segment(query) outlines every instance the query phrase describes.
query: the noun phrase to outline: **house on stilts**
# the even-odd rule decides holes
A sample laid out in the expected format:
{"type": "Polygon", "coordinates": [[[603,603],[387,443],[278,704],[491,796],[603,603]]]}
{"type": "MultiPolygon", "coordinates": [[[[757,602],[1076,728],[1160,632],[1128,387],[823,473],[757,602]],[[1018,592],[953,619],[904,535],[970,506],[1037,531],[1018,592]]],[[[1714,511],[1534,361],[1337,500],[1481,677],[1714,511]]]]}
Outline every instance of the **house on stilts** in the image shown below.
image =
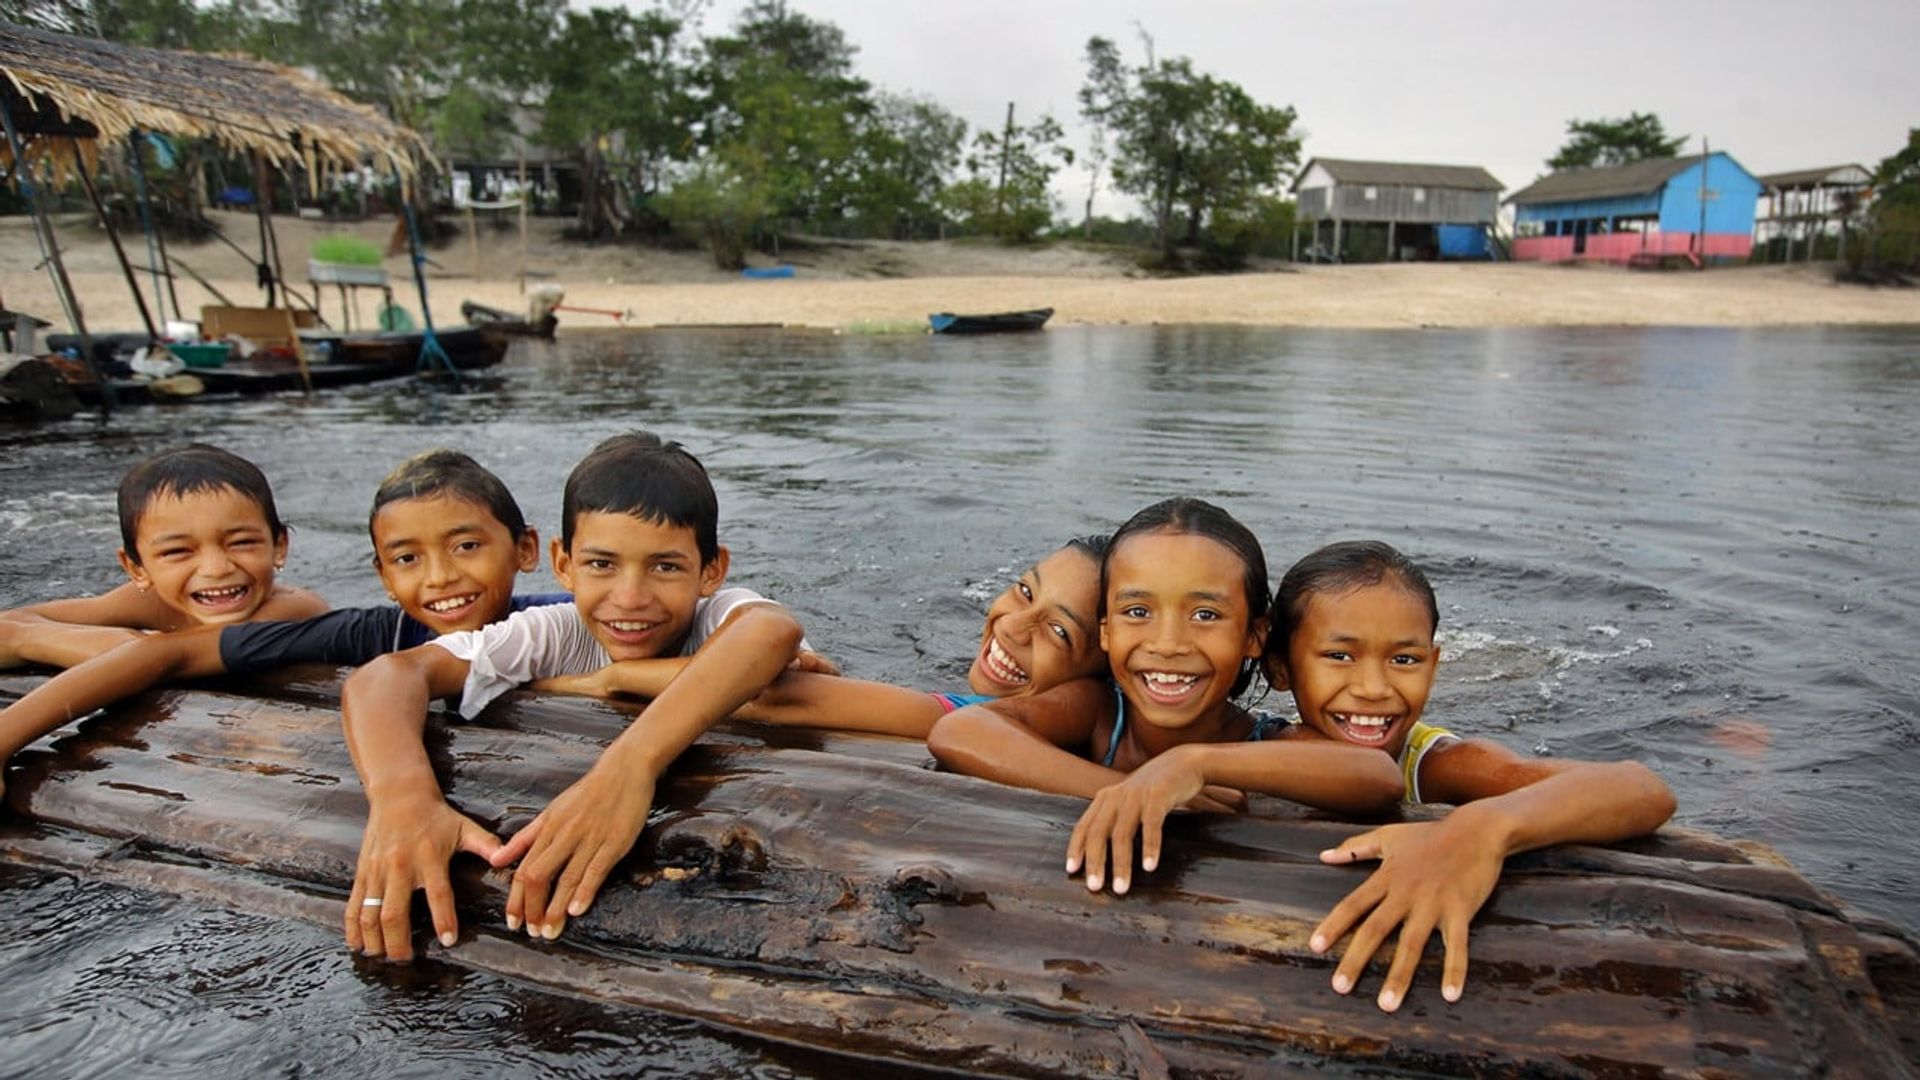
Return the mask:
{"type": "Polygon", "coordinates": [[[1514,259],[1540,261],[1601,261],[1626,264],[1680,256],[1699,263],[1710,259],[1747,258],[1752,248],[1756,201],[1762,190],[1761,182],[1727,153],[1717,151],[1707,155],[1644,160],[1621,166],[1566,170],[1545,176],[1506,199],[1514,208],[1514,259]]]}
{"type": "Polygon", "coordinates": [[[1292,257],[1302,259],[1301,233],[1310,234],[1304,256],[1316,262],[1391,261],[1444,258],[1489,258],[1498,255],[1495,227],[1502,184],[1482,167],[1345,160],[1315,157],[1300,171],[1291,189],[1297,203],[1292,257]]]}
{"type": "Polygon", "coordinates": [[[1755,242],[1766,262],[1791,262],[1797,258],[1809,261],[1824,257],[1845,259],[1846,222],[1864,208],[1869,196],[1872,174],[1859,164],[1849,164],[1779,173],[1758,177],[1763,189],[1756,216],[1755,242]]]}

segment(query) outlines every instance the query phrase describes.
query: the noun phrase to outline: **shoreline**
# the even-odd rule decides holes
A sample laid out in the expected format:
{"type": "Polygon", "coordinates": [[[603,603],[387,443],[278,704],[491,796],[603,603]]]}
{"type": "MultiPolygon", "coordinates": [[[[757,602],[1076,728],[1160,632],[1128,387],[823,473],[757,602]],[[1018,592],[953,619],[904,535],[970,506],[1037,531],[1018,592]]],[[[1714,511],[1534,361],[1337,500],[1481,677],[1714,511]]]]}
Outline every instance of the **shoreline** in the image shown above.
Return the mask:
{"type": "MultiPolygon", "coordinates": [[[[985,312],[1054,307],[1053,325],[1198,325],[1360,329],[1538,327],[1767,327],[1843,325],[1920,325],[1920,290],[1841,285],[1832,281],[1832,264],[1727,267],[1705,271],[1630,271],[1615,267],[1500,263],[1304,265],[1272,264],[1239,274],[1167,278],[1146,276],[1133,265],[1134,252],[1066,242],[1023,249],[976,241],[811,241],[787,248],[793,279],[751,280],[716,270],[704,252],[565,242],[558,234],[564,222],[541,218],[527,248],[528,285],[550,282],[565,288],[567,305],[633,314],[625,323],[605,315],[562,311],[562,329],[761,325],[879,333],[919,330],[933,311],[985,312]]],[[[463,299],[515,312],[526,308],[517,277],[523,255],[512,230],[487,229],[432,250],[428,281],[436,325],[458,324],[463,299]]],[[[90,331],[103,332],[140,327],[138,309],[104,235],[74,214],[58,224],[63,255],[90,331]]],[[[0,218],[0,295],[9,309],[30,312],[66,328],[26,217],[0,218]]],[[[251,262],[223,244],[174,245],[170,250],[238,304],[262,302],[251,262]]],[[[306,252],[317,236],[344,231],[385,242],[389,222],[334,223],[276,218],[283,268],[298,292],[309,295],[306,252]]],[[[419,304],[406,257],[389,257],[384,264],[397,301],[418,317],[419,304]]],[[[184,275],[175,284],[189,317],[216,297],[184,275]]],[[[356,293],[355,329],[372,326],[380,293],[367,288],[356,293]]],[[[338,327],[343,314],[337,289],[320,287],[323,317],[338,327]]],[[[125,237],[135,267],[145,266],[144,245],[125,237]]],[[[229,237],[251,219],[217,215],[229,237]]],[[[150,274],[136,270],[142,291],[153,291],[150,274]]]]}

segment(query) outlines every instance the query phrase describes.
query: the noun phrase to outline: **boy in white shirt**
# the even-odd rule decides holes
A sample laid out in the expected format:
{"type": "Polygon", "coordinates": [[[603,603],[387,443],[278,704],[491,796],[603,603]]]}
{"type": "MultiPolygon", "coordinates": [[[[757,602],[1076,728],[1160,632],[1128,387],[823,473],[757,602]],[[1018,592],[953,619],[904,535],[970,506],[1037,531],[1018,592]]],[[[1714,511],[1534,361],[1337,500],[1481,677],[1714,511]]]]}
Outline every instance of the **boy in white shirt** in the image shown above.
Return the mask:
{"type": "Polygon", "coordinates": [[[553,940],[570,917],[584,914],[607,875],[639,838],[660,772],[702,732],[759,693],[800,655],[805,646],[800,624],[784,607],[746,589],[724,587],[730,555],[716,542],[717,499],[703,466],[680,445],[637,431],[607,439],[575,466],[564,487],[562,532],[550,551],[555,574],[575,604],[528,609],[478,631],[448,634],[419,647],[383,656],[358,670],[344,685],[342,711],[347,741],[368,798],[370,812],[343,927],[349,947],[402,961],[412,957],[409,911],[413,891],[425,889],[436,935],[449,946],[458,938],[448,863],[457,850],[477,853],[499,867],[518,861],[506,910],[507,926],[553,940]],[[688,668],[647,707],[647,724],[631,727],[609,745],[595,765],[506,843],[446,803],[423,745],[424,720],[430,700],[459,692],[461,716],[471,718],[507,689],[533,680],[596,671],[610,662],[689,655],[688,668]]]}

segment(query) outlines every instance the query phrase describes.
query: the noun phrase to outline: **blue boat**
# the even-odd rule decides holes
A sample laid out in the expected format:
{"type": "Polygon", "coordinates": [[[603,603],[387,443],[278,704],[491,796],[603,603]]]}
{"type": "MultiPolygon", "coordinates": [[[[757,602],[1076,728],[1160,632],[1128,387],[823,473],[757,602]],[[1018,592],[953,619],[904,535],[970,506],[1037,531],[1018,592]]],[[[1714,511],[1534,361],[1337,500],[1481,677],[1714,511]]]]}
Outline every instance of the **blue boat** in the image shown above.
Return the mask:
{"type": "Polygon", "coordinates": [[[772,267],[747,267],[742,269],[741,274],[744,278],[755,279],[781,279],[794,277],[794,268],[790,265],[783,264],[772,267]]]}
{"type": "Polygon", "coordinates": [[[980,334],[1036,331],[1041,329],[1054,313],[1052,307],[1022,311],[975,315],[944,313],[930,314],[929,319],[933,334],[980,334]]]}

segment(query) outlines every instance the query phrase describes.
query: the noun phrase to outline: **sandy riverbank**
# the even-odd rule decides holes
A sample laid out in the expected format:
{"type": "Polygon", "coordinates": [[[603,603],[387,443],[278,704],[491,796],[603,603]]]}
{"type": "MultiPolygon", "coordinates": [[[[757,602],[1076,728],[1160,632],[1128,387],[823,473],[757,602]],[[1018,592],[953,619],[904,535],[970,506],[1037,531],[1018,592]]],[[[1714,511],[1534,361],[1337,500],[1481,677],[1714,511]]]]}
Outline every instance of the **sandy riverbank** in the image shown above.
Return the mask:
{"type": "MultiPolygon", "coordinates": [[[[1498,264],[1431,264],[1276,267],[1238,275],[1163,279],[1141,274],[1128,252],[1069,243],[1019,250],[981,242],[818,242],[782,252],[797,269],[793,280],[750,281],[715,270],[704,252],[568,243],[558,236],[562,221],[535,220],[525,262],[530,282],[553,281],[565,287],[567,304],[632,313],[629,326],[766,323],[827,328],[918,323],[932,310],[989,311],[1052,306],[1057,323],[1194,323],[1334,327],[1561,325],[1767,325],[1920,323],[1920,291],[1836,286],[1827,267],[1740,267],[1707,272],[1646,273],[1607,268],[1498,264]]],[[[465,234],[433,252],[428,282],[436,320],[455,323],[462,299],[519,310],[520,245],[514,230],[481,228],[477,250],[465,234]]],[[[103,234],[85,217],[61,218],[60,241],[90,329],[135,329],[139,316],[103,234]]],[[[0,298],[7,306],[59,321],[59,309],[25,217],[0,218],[0,298]]],[[[172,253],[238,303],[260,303],[251,262],[224,244],[175,245],[172,253]]],[[[314,238],[329,232],[350,232],[386,243],[390,221],[346,225],[281,218],[275,220],[286,275],[305,292],[307,253],[314,238]]],[[[216,214],[227,235],[248,250],[258,247],[251,216],[216,214]]],[[[403,305],[418,311],[404,256],[385,263],[403,305]]],[[[177,283],[181,304],[191,312],[215,297],[185,276],[177,283]]],[[[563,313],[563,325],[612,326],[613,318],[563,313]]],[[[338,325],[341,300],[330,287],[321,299],[328,319],[338,325]]],[[[364,292],[354,324],[370,321],[378,296],[364,292]]],[[[135,265],[145,266],[144,242],[127,237],[135,265]]]]}

